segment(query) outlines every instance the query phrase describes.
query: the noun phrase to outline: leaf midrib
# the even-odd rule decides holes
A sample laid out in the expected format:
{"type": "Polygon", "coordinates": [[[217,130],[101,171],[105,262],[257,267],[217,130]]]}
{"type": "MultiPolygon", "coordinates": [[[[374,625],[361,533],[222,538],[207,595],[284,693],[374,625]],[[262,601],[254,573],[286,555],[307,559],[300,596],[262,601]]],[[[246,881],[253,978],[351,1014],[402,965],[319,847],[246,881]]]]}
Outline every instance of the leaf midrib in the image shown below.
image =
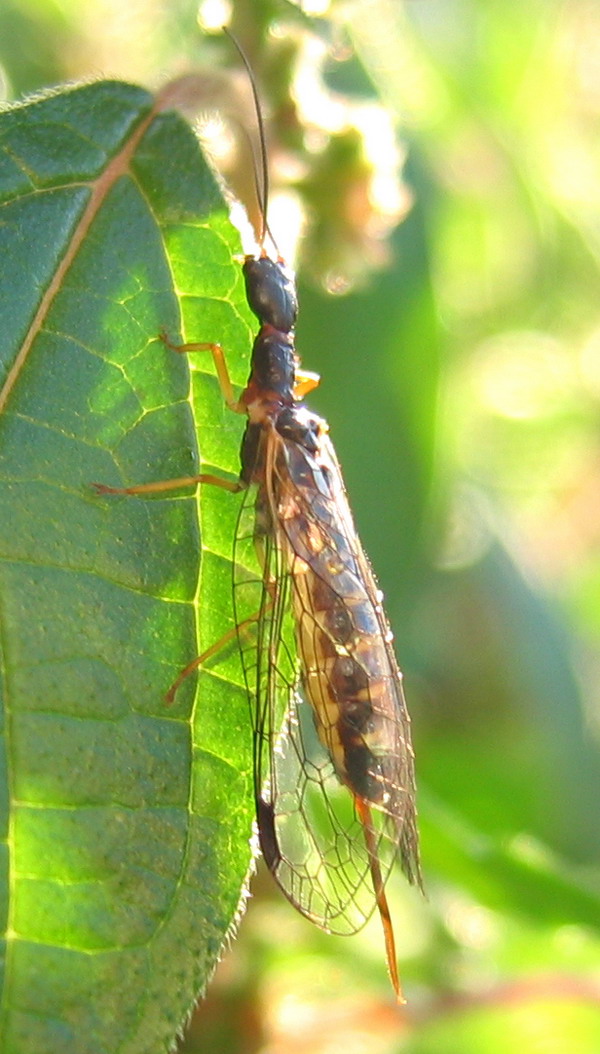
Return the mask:
{"type": "Polygon", "coordinates": [[[110,191],[121,176],[129,173],[131,160],[144,134],[163,106],[157,99],[151,109],[133,130],[119,151],[109,162],[96,180],[77,185],[91,188],[90,198],[80,219],[74,229],[71,238],[50,282],[41,298],[39,305],[13,363],[0,390],[0,414],[5,410],[11,394],[23,370],[34,342],[41,329],[55,299],[62,287],[64,279],[76,256],[94,220],[110,191]]]}

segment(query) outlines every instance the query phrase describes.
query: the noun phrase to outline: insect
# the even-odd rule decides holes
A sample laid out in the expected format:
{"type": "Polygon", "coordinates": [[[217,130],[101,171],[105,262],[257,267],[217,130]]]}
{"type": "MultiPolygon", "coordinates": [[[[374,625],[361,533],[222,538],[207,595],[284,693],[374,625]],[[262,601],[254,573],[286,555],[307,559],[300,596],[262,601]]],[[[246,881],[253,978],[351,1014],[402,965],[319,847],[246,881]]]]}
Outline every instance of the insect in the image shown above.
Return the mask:
{"type": "MultiPolygon", "coordinates": [[[[281,258],[266,253],[268,185],[264,129],[256,85],[247,59],[235,41],[250,77],[260,133],[263,186],[259,201],[263,227],[259,255],[245,257],[243,271],[248,302],[260,325],[254,341],[248,383],[237,400],[234,396],[223,351],[218,344],[167,345],[180,352],[211,351],[226,404],[247,417],[241,448],[241,471],[237,483],[207,475],[120,488],[95,485],[103,493],[137,494],[202,483],[244,493],[236,534],[234,601],[237,631],[252,717],[256,818],[261,852],[276,882],[295,907],[323,929],[336,933],[356,933],[377,906],[383,926],[389,974],[399,1001],[404,1001],[398,973],[393,929],[385,891],[386,880],[397,857],[410,883],[421,885],[415,805],[414,765],[408,714],[381,595],[357,535],[326,422],[306,408],[302,398],[320,382],[317,376],[300,370],[294,342],[297,303],[294,279],[281,258]]],[[[231,633],[186,666],[168,692],[171,702],[181,681],[217,651],[231,633]]]]}

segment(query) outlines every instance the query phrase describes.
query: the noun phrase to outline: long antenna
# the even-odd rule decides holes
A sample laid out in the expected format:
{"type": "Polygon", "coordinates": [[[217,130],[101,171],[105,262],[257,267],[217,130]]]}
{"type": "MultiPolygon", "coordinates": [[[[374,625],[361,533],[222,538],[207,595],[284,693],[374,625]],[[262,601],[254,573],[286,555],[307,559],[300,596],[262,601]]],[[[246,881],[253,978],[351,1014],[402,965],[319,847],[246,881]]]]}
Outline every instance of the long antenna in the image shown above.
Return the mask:
{"type": "Polygon", "coordinates": [[[269,228],[267,218],[267,213],[269,193],[269,179],[265,129],[261,106],[253,70],[243,48],[228,27],[223,26],[223,32],[229,37],[236,49],[242,61],[247,72],[252,92],[259,136],[260,158],[260,167],[262,171],[262,194],[259,185],[257,167],[254,163],[256,190],[259,208],[261,214],[262,226],[260,244],[264,249],[264,241],[267,234],[274,240],[269,228]]]}

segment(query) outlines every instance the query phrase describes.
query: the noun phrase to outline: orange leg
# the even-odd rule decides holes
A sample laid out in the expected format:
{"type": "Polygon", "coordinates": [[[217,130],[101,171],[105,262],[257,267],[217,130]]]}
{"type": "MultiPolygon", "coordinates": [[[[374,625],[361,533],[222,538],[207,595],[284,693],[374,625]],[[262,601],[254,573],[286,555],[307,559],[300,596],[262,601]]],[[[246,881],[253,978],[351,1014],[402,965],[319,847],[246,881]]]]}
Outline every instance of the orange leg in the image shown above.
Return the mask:
{"type": "MultiPolygon", "coordinates": [[[[91,484],[99,494],[119,494],[134,495],[161,492],[199,483],[206,483],[220,487],[234,493],[244,489],[242,484],[234,482],[209,474],[200,475],[142,484],[121,488],[113,487],[98,483],[91,484]]],[[[180,673],[165,695],[167,705],[171,705],[174,701],[175,695],[182,682],[209,658],[234,638],[239,628],[258,620],[260,612],[255,614],[225,634],[219,641],[189,663],[180,673]]]]}
{"type": "MultiPolygon", "coordinates": [[[[232,481],[207,473],[202,473],[197,475],[122,487],[113,487],[98,483],[91,484],[99,494],[115,494],[138,495],[163,492],[199,484],[211,484],[234,493],[244,490],[244,485],[238,481],[232,481]]],[[[195,343],[176,345],[169,340],[165,333],[161,333],[160,337],[168,348],[180,353],[203,351],[210,351],[213,356],[219,382],[225,402],[233,412],[246,413],[246,407],[234,398],[232,385],[221,345],[213,343],[195,343]]],[[[217,642],[189,663],[180,673],[165,695],[168,706],[173,703],[177,691],[183,681],[209,658],[234,638],[241,628],[257,621],[260,616],[258,612],[227,633],[217,642]]]]}
{"type": "Polygon", "coordinates": [[[172,343],[164,332],[160,332],[160,338],[167,347],[178,353],[191,353],[201,351],[210,351],[213,357],[219,383],[224,400],[229,408],[235,413],[246,413],[246,407],[235,399],[222,346],[217,343],[206,342],[196,343],[187,343],[179,345],[172,343]]]}
{"type": "Polygon", "coordinates": [[[221,638],[193,660],[184,668],[180,672],[166,694],[165,698],[167,705],[172,705],[179,688],[185,679],[211,657],[217,653],[247,627],[257,622],[261,615],[260,610],[225,633],[221,638]]]}
{"type": "Polygon", "coordinates": [[[232,481],[210,474],[203,473],[198,475],[129,486],[130,487],[113,487],[99,483],[91,484],[99,494],[122,494],[135,495],[147,493],[156,493],[204,483],[218,486],[233,493],[237,493],[245,487],[238,481],[232,481]]]}
{"type": "Polygon", "coordinates": [[[303,397],[318,386],[320,382],[320,378],[318,374],[307,371],[295,370],[296,383],[294,389],[294,397],[298,400],[302,399],[303,397]]]}
{"type": "MultiPolygon", "coordinates": [[[[203,473],[198,475],[117,488],[98,483],[92,484],[99,494],[127,494],[131,495],[162,492],[203,483],[215,485],[235,493],[244,488],[239,482],[232,482],[210,474],[203,473]]],[[[213,356],[219,382],[225,402],[232,411],[239,413],[247,413],[246,407],[234,398],[232,385],[221,345],[214,343],[193,343],[178,345],[172,343],[164,332],[160,332],[160,338],[166,346],[175,351],[181,353],[200,351],[210,351],[213,356]]]]}

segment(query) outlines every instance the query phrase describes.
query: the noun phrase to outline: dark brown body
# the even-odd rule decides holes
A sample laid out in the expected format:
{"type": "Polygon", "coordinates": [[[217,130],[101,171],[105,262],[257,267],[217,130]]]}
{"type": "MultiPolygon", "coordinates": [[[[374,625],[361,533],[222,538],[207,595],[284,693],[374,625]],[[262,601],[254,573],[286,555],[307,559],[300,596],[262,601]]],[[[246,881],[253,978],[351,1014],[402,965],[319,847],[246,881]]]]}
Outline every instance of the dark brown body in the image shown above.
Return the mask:
{"type": "MultiPolygon", "coordinates": [[[[248,683],[257,708],[255,762],[258,827],[263,854],[276,880],[298,908],[325,928],[348,933],[364,922],[376,902],[387,913],[382,885],[396,854],[409,880],[420,884],[413,759],[409,722],[389,627],[372,572],[357,536],[338,464],[325,424],[297,399],[304,375],[298,372],[293,339],[296,305],[291,280],[280,264],[263,257],[246,261],[245,270],[249,301],[262,323],[254,344],[250,378],[240,401],[249,416],[242,446],[241,482],[255,490],[256,538],[265,589],[261,646],[269,653],[269,668],[261,666],[256,683],[248,683]],[[277,722],[277,695],[283,687],[278,673],[282,617],[277,612],[283,607],[291,608],[300,674],[300,699],[288,685],[292,715],[278,747],[264,735],[264,723],[277,722]],[[352,819],[339,819],[332,802],[339,783],[348,789],[353,804],[352,819]],[[356,837],[355,827],[364,829],[351,863],[338,848],[329,852],[327,844],[356,837]],[[310,762],[310,735],[304,708],[309,705],[322,759],[310,762]],[[315,811],[325,816],[320,836],[311,833],[311,796],[315,811]],[[285,768],[297,771],[297,793],[285,768]],[[271,298],[277,310],[268,311],[271,298]]],[[[253,665],[248,680],[257,676],[253,665]]]]}

